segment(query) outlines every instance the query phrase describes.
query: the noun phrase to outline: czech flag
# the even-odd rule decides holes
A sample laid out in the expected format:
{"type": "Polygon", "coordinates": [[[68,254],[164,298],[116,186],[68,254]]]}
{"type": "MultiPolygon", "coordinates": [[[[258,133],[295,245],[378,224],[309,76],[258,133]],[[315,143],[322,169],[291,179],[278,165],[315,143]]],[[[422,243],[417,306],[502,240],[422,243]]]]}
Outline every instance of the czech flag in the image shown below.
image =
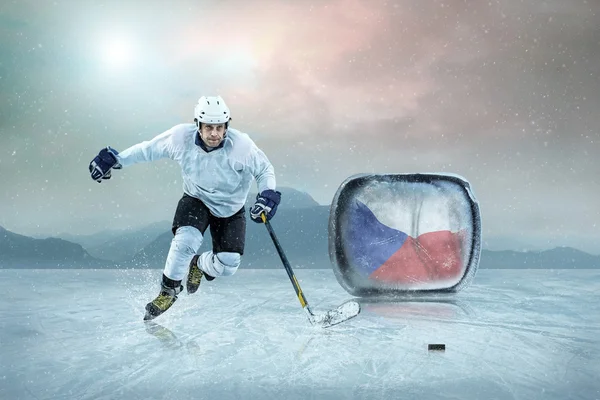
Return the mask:
{"type": "Polygon", "coordinates": [[[438,230],[427,232],[420,232],[414,237],[404,231],[390,227],[380,222],[373,212],[366,204],[354,199],[349,205],[346,232],[348,256],[352,259],[352,263],[360,274],[371,279],[388,283],[401,283],[405,284],[435,282],[442,280],[459,279],[464,272],[464,264],[461,250],[465,235],[464,231],[438,230]]]}

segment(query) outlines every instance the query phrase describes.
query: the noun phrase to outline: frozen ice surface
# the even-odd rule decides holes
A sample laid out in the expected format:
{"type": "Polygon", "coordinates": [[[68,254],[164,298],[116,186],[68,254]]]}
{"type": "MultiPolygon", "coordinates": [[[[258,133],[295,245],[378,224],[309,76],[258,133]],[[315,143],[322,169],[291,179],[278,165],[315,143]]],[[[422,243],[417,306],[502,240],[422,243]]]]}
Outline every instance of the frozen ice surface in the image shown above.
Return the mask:
{"type": "MultiPolygon", "coordinates": [[[[203,282],[197,294],[182,294],[171,310],[150,323],[142,322],[144,305],[157,294],[160,270],[0,270],[0,399],[368,399],[600,399],[600,301],[600,270],[480,270],[471,287],[451,297],[397,302],[361,301],[363,310],[358,317],[329,329],[311,328],[283,268],[275,270],[240,270],[235,276],[203,282]],[[427,352],[428,343],[446,343],[446,352],[427,352]]],[[[338,285],[332,270],[295,270],[312,309],[323,312],[352,298],[338,285]]]]}

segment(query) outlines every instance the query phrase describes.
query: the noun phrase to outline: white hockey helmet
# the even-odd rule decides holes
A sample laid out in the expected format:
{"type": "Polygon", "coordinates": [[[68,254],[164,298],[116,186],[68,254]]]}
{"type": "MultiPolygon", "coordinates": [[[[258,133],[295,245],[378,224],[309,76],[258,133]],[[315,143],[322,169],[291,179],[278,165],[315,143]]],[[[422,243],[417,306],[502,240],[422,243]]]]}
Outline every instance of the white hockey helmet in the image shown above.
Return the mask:
{"type": "Polygon", "coordinates": [[[202,96],[196,105],[194,111],[194,118],[197,126],[200,127],[200,123],[211,124],[227,124],[230,120],[230,111],[223,99],[219,96],[202,96]]]}

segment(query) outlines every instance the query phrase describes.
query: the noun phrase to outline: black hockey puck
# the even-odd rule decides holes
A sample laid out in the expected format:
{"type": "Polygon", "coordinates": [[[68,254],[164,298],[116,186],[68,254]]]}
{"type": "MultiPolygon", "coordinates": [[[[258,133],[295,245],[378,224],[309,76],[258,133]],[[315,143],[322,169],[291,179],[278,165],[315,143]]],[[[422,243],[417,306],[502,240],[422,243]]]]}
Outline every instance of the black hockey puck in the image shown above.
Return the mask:
{"type": "Polygon", "coordinates": [[[431,351],[445,351],[445,344],[428,344],[428,350],[431,351]]]}

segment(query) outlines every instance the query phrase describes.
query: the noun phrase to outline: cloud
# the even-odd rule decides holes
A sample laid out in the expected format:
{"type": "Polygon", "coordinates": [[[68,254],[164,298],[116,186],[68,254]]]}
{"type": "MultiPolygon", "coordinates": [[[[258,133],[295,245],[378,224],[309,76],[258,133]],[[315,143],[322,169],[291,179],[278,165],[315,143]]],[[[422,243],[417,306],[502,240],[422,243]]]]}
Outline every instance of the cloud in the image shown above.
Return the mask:
{"type": "Polygon", "coordinates": [[[26,1],[4,4],[0,29],[0,182],[11,190],[0,192],[0,224],[25,232],[92,231],[110,226],[121,227],[143,225],[153,219],[170,219],[180,191],[178,167],[166,162],[133,167],[117,175],[113,181],[98,186],[87,177],[87,163],[100,148],[109,144],[121,149],[155,135],[180,122],[191,121],[193,104],[201,94],[222,94],[232,109],[234,126],[250,133],[276,166],[280,184],[306,189],[324,204],[330,201],[339,183],[351,174],[362,172],[396,172],[443,171],[459,173],[468,178],[481,198],[487,236],[511,233],[536,241],[561,240],[556,226],[573,237],[579,232],[600,239],[600,217],[594,207],[600,192],[598,183],[600,144],[600,3],[571,1],[519,2],[362,1],[284,2],[145,2],[143,6],[115,1],[90,3],[73,1],[54,3],[26,1]],[[126,38],[136,45],[135,70],[112,71],[103,64],[98,48],[106,35],[126,38]],[[565,204],[572,212],[560,211],[565,204]]]}

